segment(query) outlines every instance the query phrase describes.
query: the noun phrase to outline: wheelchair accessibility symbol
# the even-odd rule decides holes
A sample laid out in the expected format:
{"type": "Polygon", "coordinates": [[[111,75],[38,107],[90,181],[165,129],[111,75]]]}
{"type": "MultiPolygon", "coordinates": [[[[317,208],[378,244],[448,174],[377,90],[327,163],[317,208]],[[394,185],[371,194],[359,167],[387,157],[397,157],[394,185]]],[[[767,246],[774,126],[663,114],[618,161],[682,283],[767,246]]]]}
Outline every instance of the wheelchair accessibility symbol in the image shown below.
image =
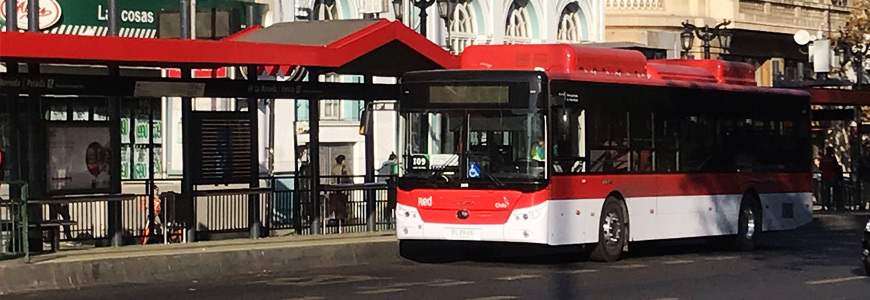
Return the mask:
{"type": "Polygon", "coordinates": [[[476,163],[470,163],[468,169],[468,177],[471,178],[480,178],[481,173],[480,168],[476,163]]]}

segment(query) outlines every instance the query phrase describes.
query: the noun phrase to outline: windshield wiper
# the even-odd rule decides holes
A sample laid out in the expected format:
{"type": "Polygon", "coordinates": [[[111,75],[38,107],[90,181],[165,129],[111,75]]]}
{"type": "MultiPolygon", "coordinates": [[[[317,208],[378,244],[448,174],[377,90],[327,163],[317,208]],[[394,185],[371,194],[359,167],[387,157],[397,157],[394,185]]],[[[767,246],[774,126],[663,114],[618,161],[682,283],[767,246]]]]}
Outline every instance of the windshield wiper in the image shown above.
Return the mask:
{"type": "MultiPolygon", "coordinates": [[[[459,158],[459,155],[454,155],[456,156],[453,156],[440,166],[434,169],[433,170],[432,176],[429,180],[429,183],[433,183],[437,180],[442,177],[442,175],[446,170],[455,160],[459,158]]],[[[445,180],[446,183],[449,180],[445,180]]]]}

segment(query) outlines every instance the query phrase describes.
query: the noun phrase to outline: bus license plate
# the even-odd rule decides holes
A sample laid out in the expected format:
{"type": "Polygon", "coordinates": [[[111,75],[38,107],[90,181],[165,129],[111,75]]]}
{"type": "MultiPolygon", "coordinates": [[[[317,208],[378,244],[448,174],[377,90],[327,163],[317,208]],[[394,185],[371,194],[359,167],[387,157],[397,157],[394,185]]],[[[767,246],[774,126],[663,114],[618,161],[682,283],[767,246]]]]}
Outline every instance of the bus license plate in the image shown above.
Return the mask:
{"type": "Polygon", "coordinates": [[[456,240],[481,240],[481,233],[480,229],[449,229],[447,239],[456,240]]]}

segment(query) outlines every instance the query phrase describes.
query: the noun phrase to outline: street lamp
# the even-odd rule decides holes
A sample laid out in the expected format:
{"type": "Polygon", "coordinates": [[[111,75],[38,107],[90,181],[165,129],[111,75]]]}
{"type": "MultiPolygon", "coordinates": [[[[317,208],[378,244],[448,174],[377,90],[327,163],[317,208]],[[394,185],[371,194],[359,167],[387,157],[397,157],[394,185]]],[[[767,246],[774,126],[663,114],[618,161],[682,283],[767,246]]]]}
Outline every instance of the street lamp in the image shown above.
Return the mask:
{"type": "Polygon", "coordinates": [[[839,57],[839,62],[841,67],[845,67],[845,64],[851,61],[857,80],[855,90],[862,90],[863,78],[863,63],[869,49],[870,51],[870,46],[866,45],[852,45],[847,42],[840,40],[837,47],[837,53],[839,57]]]}
{"type": "MultiPolygon", "coordinates": [[[[426,35],[427,14],[426,9],[436,2],[436,0],[407,0],[412,2],[414,6],[420,9],[419,18],[420,16],[420,34],[425,37],[426,35]]],[[[393,9],[397,19],[402,19],[403,4],[403,0],[392,0],[393,9]]]]}
{"type": "Polygon", "coordinates": [[[703,43],[702,47],[704,48],[704,59],[710,59],[710,42],[714,39],[718,39],[723,52],[728,52],[733,34],[724,27],[730,24],[730,21],[726,20],[712,28],[707,25],[703,27],[696,27],[695,25],[691,24],[686,21],[682,23],[684,30],[680,35],[682,47],[687,53],[691,50],[694,40],[694,36],[697,36],[703,43]]]}

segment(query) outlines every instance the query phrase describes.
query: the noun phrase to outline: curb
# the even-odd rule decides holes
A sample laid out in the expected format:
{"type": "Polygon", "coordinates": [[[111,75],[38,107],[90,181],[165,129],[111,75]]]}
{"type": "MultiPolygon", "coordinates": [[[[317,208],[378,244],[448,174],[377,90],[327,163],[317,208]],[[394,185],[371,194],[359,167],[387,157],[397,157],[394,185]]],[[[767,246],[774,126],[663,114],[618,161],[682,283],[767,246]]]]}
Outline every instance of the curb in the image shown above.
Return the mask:
{"type": "Polygon", "coordinates": [[[367,264],[388,264],[400,261],[397,242],[393,241],[367,241],[347,242],[338,241],[334,244],[310,246],[298,246],[288,243],[287,247],[249,250],[214,251],[210,252],[123,258],[100,259],[66,262],[46,262],[29,264],[23,263],[0,268],[0,295],[62,289],[72,289],[95,286],[137,283],[147,283],[215,278],[221,276],[293,271],[367,264]]]}

